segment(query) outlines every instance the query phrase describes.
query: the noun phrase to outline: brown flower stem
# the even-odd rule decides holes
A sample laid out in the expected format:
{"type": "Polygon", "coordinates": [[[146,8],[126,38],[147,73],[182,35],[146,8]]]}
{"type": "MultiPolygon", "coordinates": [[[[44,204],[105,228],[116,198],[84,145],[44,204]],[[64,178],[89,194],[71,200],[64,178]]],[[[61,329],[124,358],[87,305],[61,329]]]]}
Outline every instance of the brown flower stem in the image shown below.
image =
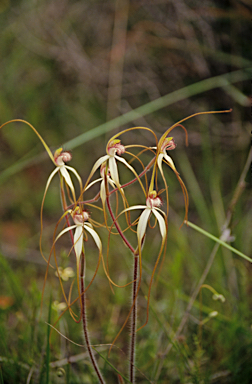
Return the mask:
{"type": "Polygon", "coordinates": [[[107,196],[106,203],[107,201],[107,206],[111,217],[116,228],[121,237],[129,249],[130,249],[133,254],[135,254],[135,251],[133,247],[129,242],[127,238],[126,238],[119,225],[118,222],[117,222],[112,210],[109,199],[109,196],[107,196]]]}
{"type": "Polygon", "coordinates": [[[134,269],[133,280],[132,301],[133,305],[131,317],[131,331],[130,346],[129,359],[130,357],[129,376],[130,380],[133,384],[135,381],[135,352],[136,340],[137,318],[137,290],[138,286],[137,282],[138,274],[138,256],[135,256],[134,261],[134,269]]]}
{"type": "Polygon", "coordinates": [[[85,284],[84,280],[85,276],[85,256],[82,252],[81,263],[80,277],[81,283],[81,315],[82,319],[84,336],[86,345],[90,360],[92,364],[100,383],[105,384],[105,382],[102,376],[95,358],[94,355],[90,342],[88,329],[87,325],[86,310],[86,301],[85,284]]]}
{"type": "Polygon", "coordinates": [[[139,258],[137,252],[129,242],[122,231],[114,215],[111,207],[109,198],[109,194],[107,193],[106,203],[112,220],[116,228],[122,239],[126,245],[130,250],[134,256],[133,282],[132,298],[131,317],[131,328],[130,339],[129,362],[129,378],[131,383],[134,383],[135,377],[135,358],[136,340],[137,318],[137,297],[139,288],[138,285],[138,266],[139,258]]]}

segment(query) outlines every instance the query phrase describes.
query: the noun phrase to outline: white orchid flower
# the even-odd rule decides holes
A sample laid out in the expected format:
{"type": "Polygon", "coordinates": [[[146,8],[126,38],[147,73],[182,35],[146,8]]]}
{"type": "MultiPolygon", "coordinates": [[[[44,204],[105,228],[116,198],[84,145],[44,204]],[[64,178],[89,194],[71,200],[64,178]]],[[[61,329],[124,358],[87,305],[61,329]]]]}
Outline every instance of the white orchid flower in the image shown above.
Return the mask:
{"type": "MultiPolygon", "coordinates": [[[[166,150],[172,150],[176,148],[176,145],[173,138],[171,137],[166,137],[165,139],[161,141],[161,145],[159,151],[159,153],[157,153],[157,165],[161,174],[161,175],[166,186],[166,182],[162,166],[164,160],[170,167],[174,172],[179,182],[184,196],[185,206],[185,220],[187,220],[187,214],[189,201],[188,197],[188,193],[183,181],[182,180],[177,170],[171,157],[167,154],[166,150]]],[[[168,200],[168,195],[167,186],[166,188],[167,198],[168,200]]],[[[154,173],[153,171],[152,183],[153,183],[154,177],[154,173]]]]}
{"type": "Polygon", "coordinates": [[[77,261],[77,265],[78,267],[83,247],[83,235],[85,231],[89,232],[94,240],[97,247],[98,247],[100,254],[102,251],[102,244],[100,239],[98,235],[94,229],[93,228],[92,224],[88,222],[88,221],[90,217],[89,213],[87,211],[83,211],[81,212],[79,207],[78,207],[74,209],[76,210],[70,212],[72,216],[73,220],[75,224],[66,228],[62,230],[55,240],[55,242],[65,233],[75,229],[74,236],[74,248],[76,256],[77,261]]]}
{"type": "Polygon", "coordinates": [[[55,151],[54,156],[54,162],[56,166],[56,167],[53,171],[49,177],[46,185],[45,192],[45,194],[50,184],[52,179],[55,175],[59,171],[66,183],[69,187],[72,193],[72,194],[74,201],[76,201],[74,185],[73,184],[70,175],[68,171],[72,172],[76,177],[79,183],[80,187],[81,190],[82,188],[82,183],[81,179],[79,175],[73,167],[69,167],[64,163],[69,161],[73,158],[72,157],[71,153],[67,151],[63,151],[63,150],[64,149],[60,148],[55,151]]]}
{"type": "Polygon", "coordinates": [[[70,189],[74,202],[76,202],[76,200],[75,189],[68,171],[71,171],[76,177],[78,181],[80,186],[80,190],[82,190],[82,183],[81,179],[79,175],[75,169],[66,165],[65,166],[65,162],[69,161],[73,158],[72,157],[71,153],[67,151],[63,151],[63,150],[64,149],[60,148],[55,151],[53,158],[53,161],[56,167],[52,172],[48,178],[45,189],[44,195],[42,200],[41,209],[41,229],[42,227],[42,212],[46,195],[51,182],[54,176],[59,172],[70,189]]]}
{"type": "MultiPolygon", "coordinates": [[[[104,171],[108,168],[110,175],[110,179],[115,185],[119,190],[121,194],[123,191],[120,184],[118,171],[117,162],[118,161],[125,165],[135,176],[138,180],[143,190],[145,190],[140,180],[136,171],[121,155],[125,153],[125,149],[124,145],[122,145],[120,140],[116,139],[113,139],[108,142],[106,150],[107,154],[98,159],[95,163],[92,169],[87,182],[87,184],[95,172],[100,166],[104,167],[104,171]]],[[[84,188],[84,192],[90,187],[91,183],[84,188]]],[[[104,192],[105,188],[104,186],[102,193],[104,192]]],[[[104,185],[105,187],[105,182],[104,185]]]]}
{"type": "Polygon", "coordinates": [[[143,211],[140,216],[138,221],[137,228],[137,232],[138,248],[134,254],[139,257],[139,271],[138,284],[136,292],[136,297],[139,291],[141,282],[142,274],[142,251],[143,241],[146,233],[148,221],[149,221],[151,214],[153,214],[157,220],[159,227],[162,239],[160,250],[152,273],[150,282],[149,287],[147,309],[147,319],[144,325],[139,328],[140,329],[147,324],[148,318],[149,307],[150,293],[155,271],[159,262],[165,243],[167,236],[167,217],[165,213],[159,208],[162,204],[161,198],[158,195],[156,191],[152,190],[148,195],[146,199],[146,205],[138,205],[130,207],[121,212],[131,211],[138,209],[142,209],[143,211]]]}
{"type": "MultiPolygon", "coordinates": [[[[91,285],[97,273],[102,257],[102,244],[99,236],[93,228],[92,224],[89,222],[90,218],[90,214],[86,211],[77,206],[74,210],[67,210],[62,216],[62,220],[65,216],[70,214],[73,220],[74,224],[66,227],[60,232],[54,240],[50,255],[55,249],[56,242],[65,234],[71,231],[75,231],[72,237],[73,246],[76,256],[77,284],[79,295],[79,300],[81,296],[80,289],[80,283],[81,273],[80,275],[81,256],[85,254],[84,242],[88,241],[86,231],[90,234],[94,241],[99,251],[99,256],[96,269],[93,276],[86,289],[91,285]]],[[[74,274],[72,268],[67,268],[64,270],[60,267],[58,267],[56,261],[56,276],[60,277],[60,282],[65,301],[69,305],[70,295],[68,299],[67,298],[61,280],[67,281],[69,277],[73,277],[74,274]]],[[[74,319],[75,315],[69,306],[70,314],[74,319]]]]}
{"type": "Polygon", "coordinates": [[[54,160],[62,176],[72,192],[73,192],[74,195],[74,187],[71,178],[67,169],[67,168],[72,170],[72,168],[65,165],[65,162],[67,162],[71,160],[72,158],[72,156],[70,152],[65,151],[64,152],[62,148],[60,148],[54,152],[54,160]]]}
{"type": "Polygon", "coordinates": [[[48,178],[47,181],[42,201],[41,206],[41,222],[40,245],[40,250],[43,258],[47,261],[44,255],[43,256],[41,241],[42,243],[43,220],[43,209],[46,196],[48,190],[51,182],[54,176],[59,172],[65,182],[68,186],[72,194],[73,201],[76,202],[75,189],[68,171],[72,172],[76,177],[79,183],[80,191],[82,190],[82,183],[81,179],[79,175],[75,169],[66,165],[65,166],[65,162],[70,161],[72,157],[71,153],[60,148],[55,151],[53,156],[50,149],[46,147],[51,159],[56,167],[51,173],[48,178]]]}
{"type": "Polygon", "coordinates": [[[156,191],[151,191],[146,200],[146,205],[136,205],[128,208],[123,211],[124,212],[139,209],[144,209],[140,216],[137,227],[137,233],[138,243],[139,247],[141,247],[146,231],[147,225],[151,214],[153,214],[157,220],[159,225],[160,232],[162,237],[162,242],[164,242],[166,238],[167,232],[166,218],[166,214],[159,208],[162,204],[161,198],[158,196],[156,191]]]}
{"type": "Polygon", "coordinates": [[[108,163],[108,167],[110,170],[111,178],[116,185],[119,186],[119,178],[116,160],[121,162],[125,164],[128,168],[133,169],[126,161],[126,160],[120,157],[125,151],[125,147],[121,144],[120,140],[113,140],[107,144],[107,154],[98,159],[94,165],[90,174],[90,178],[94,174],[97,169],[104,164],[108,163]]]}
{"type": "Polygon", "coordinates": [[[166,151],[168,150],[172,150],[176,148],[176,145],[174,140],[172,137],[169,137],[165,138],[161,146],[160,151],[158,154],[157,163],[160,171],[163,176],[162,163],[162,161],[165,160],[170,167],[171,167],[173,171],[177,172],[173,161],[171,157],[168,155],[166,151]]]}

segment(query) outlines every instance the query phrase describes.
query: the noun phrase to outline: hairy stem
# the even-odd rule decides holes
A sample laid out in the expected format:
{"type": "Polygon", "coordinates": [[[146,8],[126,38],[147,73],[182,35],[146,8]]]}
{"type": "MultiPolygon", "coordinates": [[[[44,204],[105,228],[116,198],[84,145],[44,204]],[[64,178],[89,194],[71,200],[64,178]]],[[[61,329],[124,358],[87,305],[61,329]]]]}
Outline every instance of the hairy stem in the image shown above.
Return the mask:
{"type": "Polygon", "coordinates": [[[84,253],[82,253],[81,264],[80,278],[81,282],[81,313],[83,325],[84,339],[85,337],[86,346],[88,351],[89,357],[95,371],[100,383],[105,384],[105,382],[102,376],[92,350],[89,338],[86,315],[86,301],[85,284],[84,280],[85,276],[85,258],[84,253]]]}
{"type": "Polygon", "coordinates": [[[132,303],[134,303],[132,310],[131,321],[131,325],[130,346],[130,354],[129,352],[130,361],[129,374],[130,380],[133,384],[135,381],[135,353],[136,339],[137,317],[137,289],[138,267],[138,256],[135,256],[134,261],[133,285],[132,298],[132,303]]]}
{"type": "Polygon", "coordinates": [[[111,217],[116,228],[122,239],[134,256],[133,282],[132,299],[131,328],[130,339],[129,362],[129,378],[131,383],[135,383],[135,358],[136,340],[137,318],[137,304],[138,284],[137,279],[138,281],[138,270],[139,258],[134,249],[125,236],[115,218],[110,204],[109,198],[109,194],[107,192],[107,198],[106,200],[108,209],[111,217]]]}
{"type": "Polygon", "coordinates": [[[129,242],[124,234],[121,229],[114,215],[110,204],[109,198],[107,195],[106,203],[107,201],[107,205],[110,215],[117,230],[127,247],[130,249],[133,254],[135,254],[135,251],[131,244],[129,242]]]}

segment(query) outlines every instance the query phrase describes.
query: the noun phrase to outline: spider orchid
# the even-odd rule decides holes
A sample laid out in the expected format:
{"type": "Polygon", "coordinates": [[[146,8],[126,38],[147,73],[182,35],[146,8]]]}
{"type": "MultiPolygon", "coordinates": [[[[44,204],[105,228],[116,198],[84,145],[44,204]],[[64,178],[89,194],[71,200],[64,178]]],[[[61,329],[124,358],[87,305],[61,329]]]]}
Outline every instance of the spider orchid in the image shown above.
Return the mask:
{"type": "Polygon", "coordinates": [[[162,201],[155,190],[148,193],[146,201],[146,205],[138,205],[130,207],[123,211],[127,211],[139,209],[144,209],[140,216],[138,221],[137,230],[137,235],[139,248],[141,248],[146,232],[148,222],[152,213],[159,223],[159,227],[163,242],[165,239],[167,234],[166,217],[165,213],[159,208],[162,204],[162,201]]]}
{"type": "Polygon", "coordinates": [[[90,220],[90,214],[85,210],[81,210],[78,205],[74,210],[69,209],[65,211],[58,222],[54,231],[53,243],[47,263],[47,268],[44,283],[42,294],[42,301],[44,295],[45,285],[49,269],[51,256],[54,253],[56,268],[55,274],[59,279],[63,295],[71,316],[75,320],[75,315],[70,307],[78,300],[81,300],[80,281],[81,274],[80,272],[81,256],[85,255],[84,244],[88,239],[87,232],[91,235],[99,251],[99,256],[95,272],[91,280],[86,289],[87,290],[92,283],[97,273],[102,256],[102,244],[98,235],[89,221],[90,220]],[[70,233],[71,239],[73,245],[69,253],[70,254],[72,249],[74,249],[76,260],[77,280],[78,296],[70,305],[71,292],[73,283],[72,283],[68,300],[63,286],[62,281],[68,281],[68,279],[74,277],[75,274],[72,268],[68,267],[64,269],[58,265],[55,248],[56,242],[66,233],[70,233]],[[67,227],[65,228],[56,236],[57,229],[62,219],[66,218],[67,227]],[[74,225],[70,225],[69,220],[69,215],[71,216],[74,223],[74,225]]]}
{"type": "MultiPolygon", "coordinates": [[[[173,125],[167,130],[164,133],[160,139],[156,148],[157,151],[156,156],[156,165],[154,166],[150,186],[150,190],[153,189],[155,177],[157,176],[157,167],[161,174],[163,180],[166,187],[166,196],[168,202],[168,191],[166,182],[163,171],[162,165],[163,161],[168,164],[175,174],[181,186],[184,197],[185,205],[185,217],[184,221],[187,221],[187,214],[189,202],[188,193],[186,188],[179,174],[176,169],[172,158],[168,155],[166,151],[175,149],[176,145],[172,137],[167,137],[172,130],[177,127],[181,127],[185,131],[186,137],[186,145],[188,145],[188,136],[186,128],[181,124],[185,121],[193,117],[200,115],[219,113],[228,113],[232,111],[232,109],[229,110],[200,112],[193,114],[182,119],[178,122],[173,125]]],[[[168,210],[168,203],[167,208],[168,210]]]]}
{"type": "MultiPolygon", "coordinates": [[[[20,119],[13,119],[1,125],[0,129],[7,125],[11,123],[15,123],[19,122],[28,125],[34,132],[41,142],[48,154],[50,158],[56,167],[52,172],[48,178],[45,189],[41,205],[41,223],[40,244],[40,248],[42,256],[47,263],[47,260],[43,254],[41,244],[42,238],[43,224],[42,215],[44,203],[47,191],[54,176],[59,172],[61,176],[61,179],[63,179],[70,190],[72,195],[72,199],[76,202],[75,191],[71,178],[68,171],[72,172],[76,177],[79,183],[80,189],[82,191],[82,182],[80,177],[74,168],[65,165],[65,161],[66,162],[70,161],[72,157],[69,152],[65,151],[61,148],[55,151],[54,155],[42,137],[32,124],[24,120],[20,119]]],[[[61,187],[62,195],[62,201],[65,206],[65,196],[62,188],[61,187]]]]}
{"type": "MultiPolygon", "coordinates": [[[[101,177],[105,180],[105,172],[109,183],[115,185],[118,189],[124,200],[124,194],[120,184],[118,171],[117,162],[120,162],[126,166],[135,176],[138,180],[143,190],[144,188],[135,169],[121,156],[125,153],[125,146],[121,144],[120,139],[112,138],[108,143],[106,149],[107,154],[98,159],[94,165],[91,171],[85,186],[83,192],[89,188],[92,183],[88,185],[89,181],[97,169],[101,166],[101,177]],[[108,177],[108,172],[109,174],[109,180],[108,177]]],[[[105,181],[102,184],[101,197],[105,202],[106,190],[105,181]]],[[[97,182],[98,180],[94,181],[97,182]]]]}
{"type": "Polygon", "coordinates": [[[90,217],[90,214],[86,211],[80,211],[79,207],[78,207],[73,211],[72,212],[72,217],[75,224],[72,228],[75,228],[74,239],[74,248],[77,260],[77,264],[80,260],[80,257],[83,250],[84,250],[83,245],[84,247],[84,232],[86,231],[90,233],[90,234],[93,238],[98,248],[100,253],[102,252],[102,244],[100,238],[96,232],[93,228],[92,224],[88,221],[90,217]]]}
{"type": "Polygon", "coordinates": [[[81,211],[79,206],[74,209],[67,212],[70,213],[74,222],[74,225],[69,226],[61,231],[57,237],[56,236],[55,242],[65,233],[70,231],[75,230],[73,238],[75,244],[73,245],[76,257],[77,263],[77,270],[79,270],[79,264],[82,252],[84,249],[84,235],[85,231],[89,232],[94,240],[98,248],[101,255],[102,249],[102,244],[100,238],[96,232],[93,228],[92,224],[88,220],[90,219],[90,215],[86,210],[81,211]]]}
{"type": "Polygon", "coordinates": [[[168,150],[172,150],[176,148],[176,145],[174,139],[171,137],[167,137],[162,144],[161,147],[160,153],[158,154],[157,163],[161,173],[163,174],[162,167],[162,161],[165,160],[165,161],[173,170],[173,171],[177,172],[173,161],[171,157],[168,155],[166,151],[168,150]]]}
{"type": "MultiPolygon", "coordinates": [[[[125,164],[129,169],[133,169],[121,155],[125,152],[125,147],[122,145],[120,140],[112,140],[108,142],[106,150],[107,154],[98,159],[94,165],[89,176],[88,181],[89,181],[97,169],[102,166],[102,167],[105,173],[106,168],[110,170],[111,179],[116,185],[116,186],[120,188],[118,171],[117,166],[116,160],[121,162],[125,164]]],[[[86,182],[86,186],[84,187],[84,191],[89,187],[86,182]]],[[[102,173],[101,171],[101,175],[102,177],[102,173]]]]}
{"type": "Polygon", "coordinates": [[[41,254],[45,261],[47,261],[43,253],[41,242],[42,244],[43,221],[43,209],[46,196],[48,190],[52,180],[54,176],[58,173],[60,173],[61,179],[61,195],[63,207],[65,210],[67,207],[64,189],[62,183],[63,180],[69,188],[72,194],[72,199],[69,195],[70,200],[76,203],[75,189],[68,171],[72,172],[76,177],[79,183],[80,189],[82,191],[82,183],[81,179],[79,175],[75,169],[64,164],[69,161],[73,158],[72,157],[71,153],[60,148],[55,151],[54,155],[52,155],[49,147],[47,151],[48,152],[54,163],[56,167],[51,173],[48,178],[47,181],[42,201],[41,206],[40,218],[41,222],[40,243],[40,250],[41,254]]]}
{"type": "Polygon", "coordinates": [[[111,178],[115,183],[118,187],[119,185],[119,178],[117,165],[116,160],[121,162],[125,164],[129,169],[133,169],[121,156],[125,151],[125,147],[120,143],[122,142],[118,139],[113,139],[115,140],[110,141],[107,146],[107,152],[109,157],[108,160],[109,167],[111,178]]]}
{"type": "Polygon", "coordinates": [[[134,298],[133,304],[129,313],[121,329],[118,333],[112,344],[113,345],[119,336],[125,326],[134,307],[138,294],[140,288],[142,273],[142,249],[144,238],[146,234],[147,229],[147,225],[152,213],[154,215],[159,225],[160,232],[162,239],[160,250],[154,266],[150,281],[148,295],[147,313],[147,317],[146,321],[138,330],[144,327],[148,323],[149,304],[151,288],[155,272],[161,256],[165,243],[167,236],[167,217],[165,213],[160,208],[162,201],[155,190],[152,190],[148,195],[146,199],[146,205],[137,205],[127,208],[121,212],[119,216],[125,212],[135,210],[142,209],[143,211],[140,216],[138,221],[137,228],[137,236],[138,246],[134,253],[137,258],[138,255],[139,265],[139,275],[138,284],[134,298]]]}
{"type": "Polygon", "coordinates": [[[69,226],[62,230],[55,239],[54,245],[58,239],[67,232],[75,230],[73,237],[73,247],[75,252],[76,258],[77,269],[77,273],[78,289],[79,287],[79,276],[81,255],[84,250],[84,243],[87,239],[87,235],[84,239],[84,235],[87,231],[91,235],[99,251],[99,258],[96,270],[94,275],[91,281],[92,282],[97,272],[100,262],[102,255],[102,244],[99,236],[93,228],[92,224],[89,221],[90,215],[86,210],[81,211],[79,206],[74,209],[75,210],[70,210],[64,213],[64,217],[68,212],[71,215],[74,223],[74,225],[69,226]]]}
{"type": "Polygon", "coordinates": [[[159,225],[159,228],[162,239],[161,249],[163,249],[164,244],[167,237],[167,218],[165,213],[159,208],[162,204],[162,201],[155,190],[148,193],[146,200],[146,205],[137,205],[127,208],[123,211],[121,213],[134,210],[142,209],[143,211],[140,216],[138,221],[137,228],[137,233],[138,249],[136,253],[140,254],[139,255],[139,259],[140,277],[141,280],[141,252],[144,239],[147,229],[147,225],[152,213],[154,215],[159,225]]]}
{"type": "MultiPolygon", "coordinates": [[[[185,220],[187,219],[188,201],[188,195],[187,190],[177,170],[171,157],[167,154],[167,150],[172,150],[176,148],[176,144],[173,137],[166,137],[164,133],[159,142],[157,147],[151,147],[157,151],[156,156],[156,165],[154,165],[153,170],[152,176],[150,184],[150,190],[154,189],[153,188],[155,177],[157,180],[157,168],[160,172],[165,186],[167,205],[167,217],[168,213],[169,206],[168,201],[169,201],[168,196],[168,189],[162,166],[164,161],[172,169],[176,176],[179,182],[183,192],[186,210],[185,215],[185,220]]],[[[185,130],[186,134],[186,145],[187,143],[187,131],[182,125],[178,124],[180,126],[185,130]]]]}
{"type": "Polygon", "coordinates": [[[161,247],[152,272],[150,281],[149,285],[147,307],[147,315],[145,323],[137,330],[139,330],[147,324],[149,315],[149,307],[151,288],[154,277],[155,272],[157,267],[160,260],[161,255],[164,248],[167,237],[167,217],[165,213],[159,208],[162,204],[162,201],[155,190],[152,190],[148,195],[146,201],[146,206],[141,206],[129,207],[135,209],[144,209],[139,218],[137,229],[138,246],[139,258],[139,279],[136,297],[140,288],[142,271],[141,250],[144,238],[146,234],[147,226],[150,217],[152,213],[157,220],[159,225],[160,232],[162,239],[161,247]]]}
{"type": "Polygon", "coordinates": [[[74,202],[76,202],[75,189],[69,173],[68,171],[72,172],[76,177],[78,181],[80,186],[80,190],[82,190],[82,183],[81,179],[79,175],[73,167],[70,167],[64,164],[72,159],[72,157],[71,153],[67,151],[63,151],[63,148],[58,148],[55,152],[53,157],[56,167],[52,172],[48,178],[45,190],[45,195],[51,182],[55,174],[59,172],[66,184],[69,188],[72,194],[72,195],[74,202]]]}

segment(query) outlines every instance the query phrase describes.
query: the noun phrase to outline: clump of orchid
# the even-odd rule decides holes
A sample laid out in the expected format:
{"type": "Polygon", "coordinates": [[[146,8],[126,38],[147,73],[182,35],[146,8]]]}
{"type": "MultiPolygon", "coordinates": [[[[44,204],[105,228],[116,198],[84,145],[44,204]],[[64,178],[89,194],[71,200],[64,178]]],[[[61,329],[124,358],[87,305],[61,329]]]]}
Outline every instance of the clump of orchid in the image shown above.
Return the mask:
{"type": "MultiPolygon", "coordinates": [[[[179,175],[171,158],[167,155],[166,150],[170,150],[175,148],[175,143],[173,137],[165,138],[163,145],[160,145],[154,132],[148,128],[142,127],[135,127],[130,129],[125,130],[111,138],[107,145],[107,155],[103,156],[95,162],[88,179],[83,190],[83,195],[97,182],[101,183],[99,194],[102,202],[102,206],[106,224],[107,222],[107,214],[112,222],[110,228],[106,225],[109,230],[109,237],[114,234],[113,229],[115,226],[117,232],[132,254],[134,261],[133,273],[131,282],[133,286],[132,299],[132,305],[128,315],[121,329],[114,340],[112,346],[131,317],[130,365],[129,374],[129,380],[134,383],[135,370],[134,366],[137,319],[137,298],[140,289],[142,277],[142,250],[147,232],[147,228],[152,216],[155,221],[154,227],[158,223],[161,239],[160,250],[156,259],[149,286],[146,323],[141,326],[147,325],[151,286],[153,281],[155,271],[157,267],[166,244],[168,225],[168,216],[160,207],[166,203],[168,213],[168,189],[162,166],[163,161],[167,162],[175,173],[179,180],[184,194],[187,216],[188,201],[188,197],[186,189],[179,175]],[[149,147],[142,145],[133,144],[124,146],[118,138],[121,135],[137,129],[150,131],[154,137],[156,145],[155,147],[149,147]],[[130,193],[128,187],[134,183],[137,183],[142,191],[144,205],[142,204],[130,205],[127,197],[130,193]],[[117,162],[124,164],[132,173],[133,178],[126,183],[122,185],[119,178],[117,162]],[[115,214],[110,201],[112,195],[119,190],[123,203],[123,209],[118,213],[118,203],[115,214]],[[136,235],[136,244],[133,246],[126,235],[128,229],[133,230],[136,235]],[[147,151],[151,153],[152,157],[148,164],[145,165],[141,159],[141,155],[147,151]],[[136,210],[143,210],[139,217],[132,222],[129,214],[136,210]],[[138,173],[134,167],[130,164],[135,160],[142,166],[142,171],[138,173]],[[126,219],[127,227],[123,229],[119,223],[119,219],[123,214],[126,219]],[[99,167],[101,178],[89,182],[99,167]],[[128,151],[129,148],[139,148],[140,152],[136,155],[128,151]],[[165,191],[167,198],[164,204],[160,195],[165,191]],[[150,181],[148,182],[147,172],[152,169],[152,173],[150,181]],[[163,180],[163,189],[159,189],[157,185],[163,180]],[[145,175],[145,188],[141,179],[145,175]],[[130,160],[126,160],[123,156],[127,154],[130,160]],[[162,176],[160,181],[159,172],[162,176]]],[[[111,284],[117,285],[110,279],[108,268],[108,260],[107,264],[104,268],[111,284]]]]}
{"type": "Polygon", "coordinates": [[[164,164],[168,166],[176,176],[180,184],[184,196],[185,214],[183,222],[187,220],[188,208],[189,203],[187,190],[175,166],[173,159],[168,153],[176,148],[175,139],[169,135],[174,128],[179,127],[184,130],[186,138],[186,146],[188,143],[187,130],[181,123],[196,115],[215,112],[204,112],[192,115],[181,120],[165,131],[159,140],[152,129],[145,127],[135,127],[123,130],[112,137],[108,142],[106,148],[106,154],[96,160],[85,183],[83,183],[77,171],[72,167],[66,165],[72,158],[72,154],[60,147],[53,153],[35,128],[29,123],[20,119],[12,120],[4,124],[0,128],[12,122],[21,122],[27,124],[37,135],[47,152],[55,167],[49,176],[46,185],[41,206],[41,225],[40,246],[42,240],[43,218],[42,214],[47,192],[55,175],[59,174],[61,200],[62,204],[62,214],[55,227],[52,246],[48,258],[41,252],[47,263],[47,268],[43,291],[50,266],[56,268],[55,273],[59,280],[64,300],[59,318],[68,310],[75,322],[82,322],[85,340],[90,359],[100,383],[105,383],[94,356],[89,337],[86,319],[86,297],[87,291],[94,280],[101,262],[110,285],[122,288],[128,285],[132,285],[132,297],[131,306],[127,317],[122,327],[113,341],[113,345],[129,320],[131,324],[129,356],[129,374],[128,378],[131,383],[135,383],[135,358],[137,323],[137,300],[140,290],[142,278],[142,265],[145,239],[153,228],[157,227],[160,233],[160,245],[159,250],[154,258],[153,267],[148,290],[147,311],[146,321],[139,329],[147,325],[148,317],[151,289],[157,267],[163,254],[165,255],[168,231],[169,200],[167,175],[164,170],[164,164]],[[111,277],[109,271],[109,243],[112,236],[117,236],[117,241],[122,241],[128,249],[133,260],[133,270],[127,284],[120,287],[111,277]],[[63,268],[58,260],[56,245],[63,237],[70,234],[71,244],[68,254],[69,258],[74,255],[76,266],[76,282],[78,294],[76,298],[72,299],[75,273],[69,267],[63,268]],[[152,135],[153,146],[147,146],[140,144],[124,144],[123,136],[137,130],[144,131],[152,135]],[[89,250],[90,240],[94,243],[98,251],[98,257],[96,267],[90,282],[85,287],[85,268],[91,254],[89,250]],[[108,231],[107,258],[106,263],[103,257],[100,231],[108,231]],[[139,189],[139,201],[132,205],[131,186],[139,189]],[[100,221],[92,220],[90,208],[97,209],[101,217],[100,221]],[[86,199],[87,194],[92,194],[92,189],[98,182],[100,185],[99,192],[86,199]],[[73,306],[78,301],[81,309],[79,318],[74,312],[73,306]],[[128,180],[123,182],[120,173],[124,166],[128,180]],[[64,284],[71,279],[71,284],[68,295],[65,291],[64,284]],[[75,186],[71,176],[75,177],[78,185],[79,195],[77,194],[75,186]],[[137,218],[132,221],[133,211],[139,212],[137,218]],[[50,261],[54,254],[54,262],[50,261]],[[150,157],[146,163],[147,154],[150,157]],[[94,178],[99,171],[99,177],[94,178]]]}

